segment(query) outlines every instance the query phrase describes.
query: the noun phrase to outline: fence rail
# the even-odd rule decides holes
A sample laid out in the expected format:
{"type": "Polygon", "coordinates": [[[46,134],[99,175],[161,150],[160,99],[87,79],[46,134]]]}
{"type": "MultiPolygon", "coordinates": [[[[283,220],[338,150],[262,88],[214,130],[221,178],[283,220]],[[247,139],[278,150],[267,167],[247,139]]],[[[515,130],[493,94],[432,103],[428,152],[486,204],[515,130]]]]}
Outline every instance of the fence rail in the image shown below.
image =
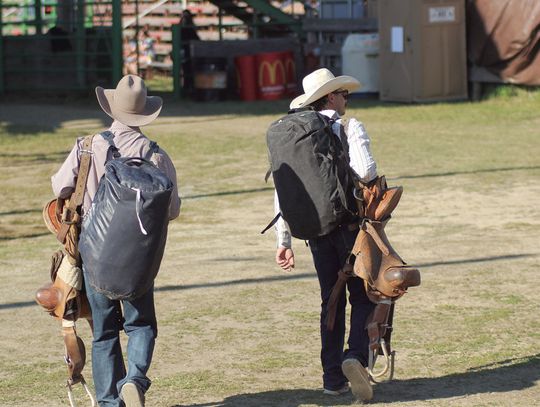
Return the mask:
{"type": "Polygon", "coordinates": [[[16,3],[0,1],[0,93],[24,91],[31,89],[37,91],[87,91],[99,85],[108,87],[120,79],[122,70],[121,0],[99,1],[78,0],[74,2],[43,0],[29,0],[16,3]],[[112,23],[101,25],[93,20],[93,5],[106,6],[111,7],[112,23]]]}

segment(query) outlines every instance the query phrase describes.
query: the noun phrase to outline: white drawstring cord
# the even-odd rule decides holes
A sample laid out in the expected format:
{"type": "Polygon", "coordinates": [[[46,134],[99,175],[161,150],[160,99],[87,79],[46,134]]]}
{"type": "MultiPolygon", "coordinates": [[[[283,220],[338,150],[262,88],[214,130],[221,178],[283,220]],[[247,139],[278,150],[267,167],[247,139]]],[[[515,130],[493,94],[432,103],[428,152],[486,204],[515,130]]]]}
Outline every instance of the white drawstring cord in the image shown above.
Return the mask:
{"type": "Polygon", "coordinates": [[[133,189],[137,192],[136,199],[136,211],[137,217],[141,231],[144,235],[148,234],[146,230],[145,230],[141,220],[139,210],[139,206],[143,204],[145,202],[144,201],[141,194],[141,190],[136,188],[133,189]]]}

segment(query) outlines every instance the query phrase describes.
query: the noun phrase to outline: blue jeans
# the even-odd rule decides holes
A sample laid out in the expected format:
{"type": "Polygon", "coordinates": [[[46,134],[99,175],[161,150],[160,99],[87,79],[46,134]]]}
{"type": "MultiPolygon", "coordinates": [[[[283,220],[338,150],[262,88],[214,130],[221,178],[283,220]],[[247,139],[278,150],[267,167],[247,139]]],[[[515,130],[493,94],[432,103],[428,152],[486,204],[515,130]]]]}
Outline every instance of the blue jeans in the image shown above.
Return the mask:
{"type": "Polygon", "coordinates": [[[334,329],[330,332],[326,327],[325,323],[327,312],[327,305],[332,290],[338,278],[338,273],[345,263],[354,244],[358,229],[352,231],[345,227],[339,227],[329,234],[309,241],[311,251],[321,290],[321,300],[320,329],[322,346],[321,351],[321,359],[323,370],[323,384],[325,389],[336,390],[344,386],[347,380],[342,371],[341,366],[342,361],[347,358],[354,358],[360,361],[363,366],[367,366],[369,340],[366,328],[366,321],[375,306],[368,298],[366,294],[363,279],[356,277],[350,277],[347,281],[347,286],[351,308],[350,326],[348,341],[348,349],[344,351],[346,304],[346,293],[344,289],[338,302],[334,329]]]}
{"type": "Polygon", "coordinates": [[[157,326],[153,294],[153,287],[144,295],[134,300],[128,301],[111,300],[91,287],[85,274],[85,287],[93,317],[92,367],[93,377],[97,400],[100,406],[124,406],[119,396],[120,390],[125,383],[130,382],[135,384],[145,393],[152,383],[146,375],[151,363],[157,331],[157,326]],[[119,335],[122,328],[128,336],[127,353],[127,371],[124,363],[119,335]]]}

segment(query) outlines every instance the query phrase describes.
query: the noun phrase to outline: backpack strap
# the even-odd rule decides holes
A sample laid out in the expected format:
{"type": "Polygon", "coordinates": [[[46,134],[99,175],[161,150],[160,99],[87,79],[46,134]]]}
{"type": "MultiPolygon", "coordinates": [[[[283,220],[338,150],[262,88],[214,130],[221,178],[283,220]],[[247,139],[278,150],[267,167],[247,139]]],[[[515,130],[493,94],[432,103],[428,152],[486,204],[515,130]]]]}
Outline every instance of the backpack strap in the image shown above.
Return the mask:
{"type": "Polygon", "coordinates": [[[84,193],[86,188],[86,184],[91,164],[92,148],[92,143],[94,135],[84,137],[82,149],[80,151],[81,155],[79,168],[75,190],[71,196],[67,207],[64,207],[64,212],[62,215],[62,222],[57,235],[57,239],[62,243],[64,243],[68,232],[71,225],[78,223],[80,218],[78,210],[83,201],[84,193]]]}
{"type": "Polygon", "coordinates": [[[289,110],[288,113],[289,114],[306,111],[315,111],[314,107],[310,105],[307,106],[298,108],[294,108],[289,110]]]}
{"type": "Polygon", "coordinates": [[[121,156],[119,151],[114,142],[114,134],[109,131],[105,131],[99,134],[108,142],[109,146],[109,151],[111,151],[113,158],[114,159],[118,158],[121,156]]]}
{"type": "Polygon", "coordinates": [[[144,158],[147,160],[151,160],[152,156],[157,153],[159,152],[159,145],[154,141],[150,141],[150,148],[148,152],[144,158]]]}
{"type": "Polygon", "coordinates": [[[347,130],[349,121],[348,119],[341,119],[340,130],[340,140],[349,159],[349,147],[347,130]]]}
{"type": "Polygon", "coordinates": [[[282,215],[280,211],[271,221],[261,232],[261,234],[263,234],[273,226],[276,224],[280,217],[282,217],[282,215]]]}
{"type": "MultiPolygon", "coordinates": [[[[109,131],[105,131],[100,134],[108,143],[110,150],[114,159],[118,158],[121,156],[119,151],[114,142],[114,134],[109,131]]],[[[150,141],[150,146],[149,150],[143,159],[150,160],[153,155],[159,152],[159,147],[158,143],[154,141],[150,141]]]]}

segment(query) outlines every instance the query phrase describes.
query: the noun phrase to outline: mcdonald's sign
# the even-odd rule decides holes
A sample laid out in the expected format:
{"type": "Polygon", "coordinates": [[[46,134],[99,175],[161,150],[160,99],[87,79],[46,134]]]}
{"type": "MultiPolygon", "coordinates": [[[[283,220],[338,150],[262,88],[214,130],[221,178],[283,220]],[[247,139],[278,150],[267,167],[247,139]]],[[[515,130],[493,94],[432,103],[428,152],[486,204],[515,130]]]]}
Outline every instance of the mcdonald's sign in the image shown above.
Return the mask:
{"type": "Polygon", "coordinates": [[[290,51],[285,53],[284,54],[284,63],[286,74],[286,90],[288,94],[292,94],[296,93],[297,88],[296,75],[296,67],[294,59],[294,54],[290,51]]]}
{"type": "Polygon", "coordinates": [[[283,52],[273,52],[269,53],[256,54],[258,74],[258,87],[260,98],[269,100],[278,99],[284,96],[287,79],[287,74],[283,58],[283,52]]]}
{"type": "Polygon", "coordinates": [[[271,62],[269,61],[264,61],[259,65],[259,69],[258,82],[260,87],[282,85],[286,82],[287,76],[284,64],[282,60],[278,59],[271,62]]]}

